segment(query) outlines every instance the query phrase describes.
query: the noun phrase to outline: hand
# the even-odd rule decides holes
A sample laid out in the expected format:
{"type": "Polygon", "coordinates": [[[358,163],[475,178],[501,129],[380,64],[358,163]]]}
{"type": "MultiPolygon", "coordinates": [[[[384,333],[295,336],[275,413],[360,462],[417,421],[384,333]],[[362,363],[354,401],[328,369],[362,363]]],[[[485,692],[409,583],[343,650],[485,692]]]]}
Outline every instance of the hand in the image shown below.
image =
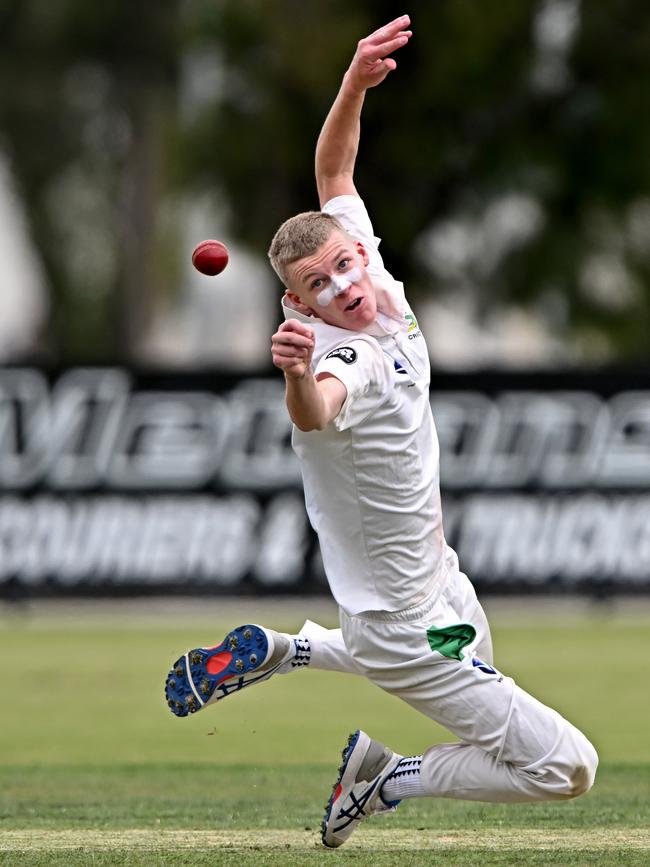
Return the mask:
{"type": "Polygon", "coordinates": [[[286,376],[296,379],[302,379],[310,370],[315,342],[313,329],[295,319],[291,319],[282,323],[272,338],[272,359],[274,365],[284,371],[286,376]]]}
{"type": "Polygon", "coordinates": [[[367,37],[359,41],[356,51],[346,75],[347,84],[357,92],[362,92],[381,83],[390,71],[394,70],[397,65],[394,59],[386,56],[407,44],[413,32],[404,28],[409,27],[410,21],[409,15],[404,15],[382,27],[367,37]]]}

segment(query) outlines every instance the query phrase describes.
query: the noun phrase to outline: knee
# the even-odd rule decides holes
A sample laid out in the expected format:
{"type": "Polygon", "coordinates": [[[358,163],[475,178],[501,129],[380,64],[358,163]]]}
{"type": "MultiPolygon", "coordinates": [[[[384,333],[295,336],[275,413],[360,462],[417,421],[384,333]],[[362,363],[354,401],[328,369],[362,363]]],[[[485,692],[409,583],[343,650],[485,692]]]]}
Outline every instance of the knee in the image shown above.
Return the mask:
{"type": "Polygon", "coordinates": [[[595,748],[583,735],[574,730],[574,735],[571,739],[572,748],[557,756],[555,762],[551,761],[551,778],[554,779],[553,790],[553,797],[566,800],[578,797],[589,791],[593,785],[598,764],[598,758],[595,748]]]}
{"type": "Polygon", "coordinates": [[[569,770],[566,796],[568,799],[575,798],[586,793],[590,790],[594,783],[598,764],[598,756],[596,751],[592,744],[584,737],[584,742],[577,754],[569,770]]]}
{"type": "Polygon", "coordinates": [[[580,733],[573,729],[571,736],[563,741],[562,745],[546,758],[542,766],[536,768],[532,775],[538,798],[542,800],[567,800],[577,798],[590,790],[594,783],[598,761],[597,753],[591,743],[580,733]]]}

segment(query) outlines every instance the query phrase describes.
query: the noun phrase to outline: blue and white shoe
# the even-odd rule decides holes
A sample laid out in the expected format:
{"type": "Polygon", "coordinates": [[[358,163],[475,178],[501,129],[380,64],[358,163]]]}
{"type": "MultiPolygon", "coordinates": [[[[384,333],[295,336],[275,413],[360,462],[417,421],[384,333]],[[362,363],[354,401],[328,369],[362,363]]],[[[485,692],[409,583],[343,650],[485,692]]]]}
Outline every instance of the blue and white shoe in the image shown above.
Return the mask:
{"type": "Polygon", "coordinates": [[[309,642],[302,636],[292,637],[251,623],[231,630],[219,645],[212,647],[200,647],[188,651],[175,662],[167,677],[165,685],[165,697],[170,710],[179,717],[184,717],[249,686],[267,680],[276,673],[289,671],[296,667],[308,664],[310,655],[309,642]]]}
{"type": "Polygon", "coordinates": [[[339,770],[339,775],[327,805],[321,827],[323,845],[332,848],[340,847],[351,836],[362,820],[369,816],[394,810],[400,801],[386,802],[381,795],[382,785],[403,757],[371,738],[360,729],[349,736],[348,742],[342,753],[343,762],[339,770]]]}

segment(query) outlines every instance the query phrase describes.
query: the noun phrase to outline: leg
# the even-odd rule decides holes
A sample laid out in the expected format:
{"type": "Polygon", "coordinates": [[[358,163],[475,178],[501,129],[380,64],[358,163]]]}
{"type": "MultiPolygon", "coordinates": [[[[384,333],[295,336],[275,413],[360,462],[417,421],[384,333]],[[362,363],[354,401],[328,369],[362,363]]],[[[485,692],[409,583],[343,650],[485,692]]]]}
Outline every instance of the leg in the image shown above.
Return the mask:
{"type": "MultiPolygon", "coordinates": [[[[501,695],[486,682],[486,690],[472,690],[472,718],[469,724],[450,717],[456,716],[453,701],[436,714],[439,722],[464,739],[463,743],[431,746],[423,755],[421,769],[422,781],[427,794],[433,796],[497,802],[516,802],[573,798],[587,791],[593,783],[598,760],[595,750],[584,735],[555,711],[545,706],[506,678],[501,682],[511,689],[501,695]]],[[[462,676],[456,679],[459,691],[466,689],[462,676]]],[[[413,705],[423,711],[421,703],[416,701],[413,705]]],[[[498,673],[487,678],[501,677],[498,673]]]]}
{"type": "Polygon", "coordinates": [[[307,638],[311,649],[311,656],[310,667],[323,670],[337,671],[347,673],[359,674],[363,673],[349,652],[344,642],[341,629],[327,629],[314,622],[307,620],[298,634],[307,638]]]}
{"type": "Polygon", "coordinates": [[[243,689],[267,680],[275,674],[284,674],[306,666],[327,670],[360,674],[360,670],[348,652],[339,629],[328,629],[308,620],[297,635],[282,633],[253,624],[248,624],[231,630],[217,646],[193,648],[176,660],[166,679],[165,692],[167,703],[172,713],[182,717],[194,713],[243,689]]]}
{"type": "Polygon", "coordinates": [[[555,711],[542,704],[473,653],[479,646],[489,650],[481,624],[476,622],[476,640],[461,651],[462,659],[446,657],[430,650],[426,628],[471,622],[470,618],[483,615],[472,587],[461,573],[452,575],[440,597],[420,619],[366,620],[342,617],[343,633],[354,658],[373,682],[445,727],[461,739],[462,743],[433,746],[425,752],[420,768],[425,795],[504,802],[572,798],[590,789],[598,762],[595,750],[583,735],[555,711]]]}

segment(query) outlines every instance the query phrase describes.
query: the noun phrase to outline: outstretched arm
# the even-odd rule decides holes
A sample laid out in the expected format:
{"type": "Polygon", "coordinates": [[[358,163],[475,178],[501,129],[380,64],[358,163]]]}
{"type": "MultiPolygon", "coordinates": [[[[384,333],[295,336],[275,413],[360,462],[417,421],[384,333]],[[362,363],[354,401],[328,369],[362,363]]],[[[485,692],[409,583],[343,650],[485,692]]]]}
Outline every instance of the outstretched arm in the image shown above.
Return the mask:
{"type": "Polygon", "coordinates": [[[294,319],[290,319],[282,323],[272,338],[272,353],[273,363],[284,372],[286,387],[286,403],[291,419],[298,428],[304,431],[321,430],[337,416],[347,396],[347,390],[344,384],[337,378],[328,374],[324,374],[316,378],[311,368],[311,363],[314,346],[314,333],[311,327],[294,319]]]}
{"type": "Polygon", "coordinates": [[[329,199],[339,195],[356,194],[353,177],[360,135],[360,118],[366,90],[381,83],[396,66],[395,60],[388,55],[407,44],[412,34],[408,27],[411,21],[407,14],[391,22],[360,41],[349,68],[345,73],[341,87],[320,133],[316,149],[316,180],[321,208],[329,199]]]}

